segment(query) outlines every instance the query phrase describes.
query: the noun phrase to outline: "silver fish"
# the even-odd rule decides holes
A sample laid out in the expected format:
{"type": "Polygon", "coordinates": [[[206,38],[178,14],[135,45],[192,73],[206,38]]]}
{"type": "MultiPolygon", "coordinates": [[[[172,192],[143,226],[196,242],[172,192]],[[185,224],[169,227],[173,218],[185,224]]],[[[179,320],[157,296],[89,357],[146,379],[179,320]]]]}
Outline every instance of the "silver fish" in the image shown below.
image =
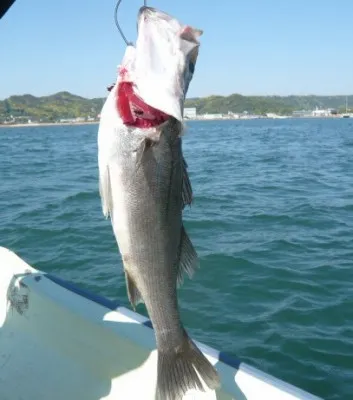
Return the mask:
{"type": "Polygon", "coordinates": [[[205,390],[196,370],[209,388],[214,389],[220,385],[217,372],[188,336],[180,319],[177,296],[177,285],[181,284],[185,271],[190,277],[198,264],[198,257],[183,225],[182,218],[182,209],[192,201],[192,191],[182,150],[182,135],[183,131],[182,114],[186,92],[192,78],[198,53],[200,31],[182,24],[167,14],[149,7],[142,7],[138,17],[138,38],[135,46],[128,47],[119,70],[117,82],[110,92],[102,110],[98,136],[99,182],[103,213],[111,218],[113,229],[123,261],[128,297],[133,307],[143,301],[153,324],[158,352],[158,363],[156,397],[161,400],[180,400],[189,389],[205,390]]]}

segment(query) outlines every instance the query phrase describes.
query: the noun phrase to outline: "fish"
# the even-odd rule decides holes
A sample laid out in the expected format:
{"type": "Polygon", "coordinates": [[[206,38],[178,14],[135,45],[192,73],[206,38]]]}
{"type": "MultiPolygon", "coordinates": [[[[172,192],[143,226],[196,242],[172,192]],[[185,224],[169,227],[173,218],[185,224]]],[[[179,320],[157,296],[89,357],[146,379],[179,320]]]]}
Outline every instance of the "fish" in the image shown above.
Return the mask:
{"type": "Polygon", "coordinates": [[[213,391],[220,385],[219,374],[187,334],[180,317],[177,294],[177,288],[182,284],[185,274],[191,277],[199,264],[197,253],[184,227],[182,215],[184,207],[192,203],[193,192],[182,147],[182,137],[184,133],[183,110],[186,94],[195,69],[202,31],[180,22],[169,14],[151,7],[142,7],[139,11],[137,20],[138,34],[135,45],[128,45],[118,70],[116,83],[110,87],[110,91],[102,108],[98,133],[99,192],[104,216],[110,219],[122,260],[128,297],[134,310],[139,303],[144,303],[153,325],[158,353],[156,395],[157,400],[180,400],[189,389],[206,390],[201,380],[213,391]]]}

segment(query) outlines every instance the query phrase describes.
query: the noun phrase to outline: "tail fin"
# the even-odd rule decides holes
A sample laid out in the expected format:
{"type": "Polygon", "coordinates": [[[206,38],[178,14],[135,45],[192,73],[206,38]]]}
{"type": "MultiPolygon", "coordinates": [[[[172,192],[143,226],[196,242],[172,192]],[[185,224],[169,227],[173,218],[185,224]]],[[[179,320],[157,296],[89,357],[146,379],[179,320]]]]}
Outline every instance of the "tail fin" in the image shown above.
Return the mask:
{"type": "Polygon", "coordinates": [[[208,387],[213,390],[217,388],[220,384],[218,374],[214,368],[202,353],[191,340],[185,332],[183,344],[180,348],[168,353],[158,351],[158,367],[157,390],[156,400],[181,400],[185,393],[191,389],[197,389],[204,391],[203,385],[196,372],[197,371],[208,387]]]}

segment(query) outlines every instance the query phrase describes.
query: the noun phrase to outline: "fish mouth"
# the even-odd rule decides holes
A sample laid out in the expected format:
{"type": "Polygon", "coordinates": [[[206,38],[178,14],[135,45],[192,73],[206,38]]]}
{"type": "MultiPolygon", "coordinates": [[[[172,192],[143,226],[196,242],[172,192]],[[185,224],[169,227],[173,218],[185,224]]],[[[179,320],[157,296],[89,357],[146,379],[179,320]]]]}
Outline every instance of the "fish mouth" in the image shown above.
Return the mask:
{"type": "Polygon", "coordinates": [[[143,6],[139,9],[138,14],[137,20],[139,21],[141,17],[145,14],[151,13],[152,11],[152,14],[155,10],[154,8],[146,6],[143,6]]]}
{"type": "MultiPolygon", "coordinates": [[[[125,125],[138,128],[151,128],[159,126],[168,120],[171,116],[153,107],[145,102],[141,96],[137,93],[135,85],[129,78],[129,66],[121,67],[119,72],[120,80],[116,89],[116,107],[122,121],[125,125]]],[[[139,31],[140,24],[144,24],[146,21],[157,22],[161,20],[165,20],[170,21],[172,17],[152,7],[142,6],[138,13],[137,23],[139,31]]]]}
{"type": "Polygon", "coordinates": [[[142,98],[135,93],[132,82],[120,82],[117,89],[116,96],[116,104],[120,117],[125,125],[145,129],[156,127],[167,121],[171,116],[159,110],[158,110],[144,102],[142,98]]]}
{"type": "Polygon", "coordinates": [[[137,19],[138,23],[140,22],[141,18],[148,19],[162,19],[166,21],[169,21],[173,19],[170,15],[155,8],[147,6],[142,6],[139,10],[137,19]]]}

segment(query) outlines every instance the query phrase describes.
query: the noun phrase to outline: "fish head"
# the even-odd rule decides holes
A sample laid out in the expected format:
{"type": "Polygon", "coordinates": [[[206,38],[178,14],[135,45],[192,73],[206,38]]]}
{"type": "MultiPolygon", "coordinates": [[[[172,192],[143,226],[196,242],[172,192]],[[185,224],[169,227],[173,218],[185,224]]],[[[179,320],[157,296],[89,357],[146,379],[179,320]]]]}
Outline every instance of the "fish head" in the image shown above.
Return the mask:
{"type": "Polygon", "coordinates": [[[198,56],[200,43],[198,39],[202,35],[202,31],[191,26],[183,24],[169,14],[154,8],[144,6],[139,11],[137,20],[138,32],[134,65],[135,86],[138,93],[145,102],[155,108],[182,121],[183,107],[188,88],[193,76],[198,56]]]}
{"type": "Polygon", "coordinates": [[[117,81],[112,94],[116,99],[116,111],[124,124],[136,128],[158,128],[172,117],[181,122],[183,118],[183,111],[186,94],[194,73],[200,44],[198,40],[203,31],[183,24],[173,17],[161,11],[151,7],[142,7],[139,11],[137,21],[138,34],[135,46],[128,46],[119,69],[117,81]]]}
{"type": "Polygon", "coordinates": [[[179,87],[185,97],[193,76],[198,56],[200,42],[199,44],[198,38],[202,35],[202,31],[191,26],[183,24],[167,13],[151,7],[144,6],[140,10],[138,16],[138,30],[139,34],[136,48],[143,47],[144,52],[150,55],[153,64],[149,65],[153,69],[157,69],[159,75],[167,75],[169,79],[172,78],[173,83],[179,87]]]}

